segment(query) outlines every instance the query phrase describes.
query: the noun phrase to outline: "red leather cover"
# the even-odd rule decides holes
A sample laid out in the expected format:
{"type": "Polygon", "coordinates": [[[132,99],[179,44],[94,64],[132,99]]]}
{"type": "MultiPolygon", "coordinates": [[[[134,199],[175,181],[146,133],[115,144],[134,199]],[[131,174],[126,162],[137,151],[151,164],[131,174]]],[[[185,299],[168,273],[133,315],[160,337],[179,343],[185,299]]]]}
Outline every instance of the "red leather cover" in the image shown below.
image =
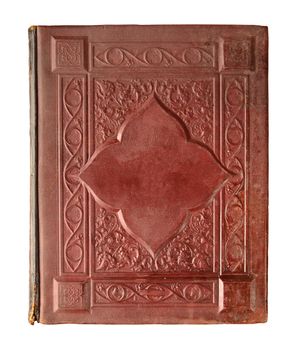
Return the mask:
{"type": "Polygon", "coordinates": [[[243,323],[266,322],[267,316],[267,28],[258,26],[124,26],[40,27],[31,30],[35,37],[33,80],[36,90],[31,103],[37,106],[35,144],[36,187],[33,213],[37,224],[32,235],[32,260],[40,258],[39,264],[32,264],[32,296],[35,303],[30,316],[31,323],[36,319],[43,323],[243,323]]]}

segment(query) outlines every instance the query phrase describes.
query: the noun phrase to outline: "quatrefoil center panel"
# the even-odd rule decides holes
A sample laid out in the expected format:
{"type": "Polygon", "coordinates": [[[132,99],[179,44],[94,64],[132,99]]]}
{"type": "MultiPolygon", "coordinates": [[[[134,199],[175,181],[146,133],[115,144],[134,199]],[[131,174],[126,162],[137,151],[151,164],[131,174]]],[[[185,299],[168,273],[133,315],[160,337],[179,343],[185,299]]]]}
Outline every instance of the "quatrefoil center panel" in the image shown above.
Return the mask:
{"type": "Polygon", "coordinates": [[[117,212],[121,222],[127,232],[143,245],[154,256],[159,249],[183,224],[188,211],[196,210],[206,205],[211,200],[224,184],[229,174],[210,151],[196,142],[191,142],[188,137],[185,128],[175,114],[167,109],[154,95],[135,113],[127,118],[126,122],[122,125],[118,133],[117,139],[109,141],[97,149],[89,161],[81,171],[80,177],[99,205],[107,209],[117,212]]]}

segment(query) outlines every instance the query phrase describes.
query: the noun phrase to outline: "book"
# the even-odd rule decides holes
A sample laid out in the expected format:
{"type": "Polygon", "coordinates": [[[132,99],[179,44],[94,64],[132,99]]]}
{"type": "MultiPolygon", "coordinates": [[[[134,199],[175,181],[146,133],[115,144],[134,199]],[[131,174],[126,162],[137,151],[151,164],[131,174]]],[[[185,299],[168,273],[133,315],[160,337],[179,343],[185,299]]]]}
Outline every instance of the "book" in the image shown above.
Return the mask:
{"type": "Polygon", "coordinates": [[[212,25],[107,25],[103,26],[36,26],[29,29],[30,56],[31,153],[30,305],[28,321],[47,324],[70,323],[136,324],[161,323],[254,323],[267,321],[268,171],[268,32],[265,26],[212,25]]]}

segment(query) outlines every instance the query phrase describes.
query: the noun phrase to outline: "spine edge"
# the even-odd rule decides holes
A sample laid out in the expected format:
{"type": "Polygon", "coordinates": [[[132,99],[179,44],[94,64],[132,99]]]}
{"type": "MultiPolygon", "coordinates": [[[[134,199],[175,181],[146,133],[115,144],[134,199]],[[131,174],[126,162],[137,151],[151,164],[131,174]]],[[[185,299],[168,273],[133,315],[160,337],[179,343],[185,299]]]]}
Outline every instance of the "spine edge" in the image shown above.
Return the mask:
{"type": "Polygon", "coordinates": [[[39,290],[40,286],[39,265],[39,228],[38,205],[38,104],[37,81],[37,26],[33,26],[29,28],[29,70],[30,92],[30,260],[29,283],[29,309],[28,320],[31,325],[33,325],[35,321],[39,322],[40,310],[40,294],[39,290]]]}

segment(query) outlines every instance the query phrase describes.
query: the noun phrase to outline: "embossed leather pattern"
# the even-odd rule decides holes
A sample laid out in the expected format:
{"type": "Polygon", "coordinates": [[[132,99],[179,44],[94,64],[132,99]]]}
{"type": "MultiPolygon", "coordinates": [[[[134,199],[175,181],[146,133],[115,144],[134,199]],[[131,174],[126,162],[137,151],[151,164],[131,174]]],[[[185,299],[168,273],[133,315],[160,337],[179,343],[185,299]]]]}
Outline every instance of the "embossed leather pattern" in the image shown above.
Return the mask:
{"type": "Polygon", "coordinates": [[[258,26],[96,26],[92,27],[37,27],[38,141],[38,171],[40,279],[40,323],[245,323],[264,322],[267,318],[267,28],[258,26]]]}

